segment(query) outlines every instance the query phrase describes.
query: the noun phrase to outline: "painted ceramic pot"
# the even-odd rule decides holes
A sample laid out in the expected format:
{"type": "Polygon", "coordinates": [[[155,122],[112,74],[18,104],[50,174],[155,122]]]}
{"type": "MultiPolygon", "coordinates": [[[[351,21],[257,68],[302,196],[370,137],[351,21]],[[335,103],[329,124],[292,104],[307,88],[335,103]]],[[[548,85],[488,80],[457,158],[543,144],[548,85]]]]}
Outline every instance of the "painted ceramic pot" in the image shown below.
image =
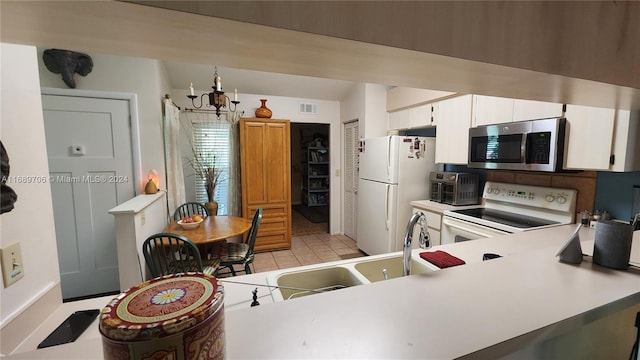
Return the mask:
{"type": "Polygon", "coordinates": [[[159,277],[137,285],[129,289],[115,298],[102,310],[99,327],[102,336],[104,359],[110,359],[224,359],[225,353],[223,295],[222,284],[213,276],[200,273],[187,273],[159,277]]]}
{"type": "Polygon", "coordinates": [[[266,99],[260,99],[261,103],[260,107],[256,109],[255,114],[256,118],[271,118],[272,116],[272,111],[268,108],[266,106],[266,99]]]}

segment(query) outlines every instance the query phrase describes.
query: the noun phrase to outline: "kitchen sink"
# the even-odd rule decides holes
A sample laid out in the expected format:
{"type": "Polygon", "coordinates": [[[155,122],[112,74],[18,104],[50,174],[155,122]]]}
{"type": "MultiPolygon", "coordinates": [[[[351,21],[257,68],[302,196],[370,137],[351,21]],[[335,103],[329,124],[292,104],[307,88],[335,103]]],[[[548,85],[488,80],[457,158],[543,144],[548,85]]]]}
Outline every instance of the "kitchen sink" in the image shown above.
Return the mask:
{"type": "MultiPolygon", "coordinates": [[[[388,279],[401,277],[403,273],[403,257],[401,255],[392,257],[360,262],[355,265],[355,269],[371,282],[375,282],[384,280],[383,269],[387,270],[388,279]]],[[[435,271],[424,262],[411,257],[411,275],[435,271]]]]}
{"type": "Polygon", "coordinates": [[[287,300],[315,294],[363,284],[363,281],[356,276],[347,268],[339,266],[330,267],[287,273],[278,276],[275,281],[283,300],[287,300]]]}
{"type": "MultiPolygon", "coordinates": [[[[288,300],[306,296],[384,280],[382,269],[387,269],[387,279],[402,277],[403,257],[401,253],[394,253],[387,256],[380,256],[357,258],[347,262],[341,261],[331,265],[324,264],[320,265],[311,265],[295,270],[285,270],[269,273],[266,279],[271,289],[271,293],[274,301],[288,300]]],[[[416,256],[411,257],[411,275],[422,274],[438,270],[435,266],[430,264],[416,256]]]]}

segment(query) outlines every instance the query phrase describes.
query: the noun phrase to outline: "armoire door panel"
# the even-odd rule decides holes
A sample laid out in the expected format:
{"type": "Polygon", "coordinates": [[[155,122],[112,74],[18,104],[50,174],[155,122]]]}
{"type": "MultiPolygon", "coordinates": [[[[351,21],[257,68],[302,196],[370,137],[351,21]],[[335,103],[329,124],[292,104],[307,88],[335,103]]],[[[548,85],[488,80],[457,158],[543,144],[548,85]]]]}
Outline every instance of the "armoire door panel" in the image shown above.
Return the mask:
{"type": "Polygon", "coordinates": [[[287,249],[291,247],[291,240],[290,143],[289,120],[259,119],[240,119],[242,198],[243,216],[251,219],[257,208],[263,208],[263,215],[255,246],[256,251],[287,249]]]}
{"type": "Polygon", "coordinates": [[[247,123],[244,129],[246,133],[242,135],[248,140],[244,142],[243,149],[245,153],[243,161],[247,163],[243,169],[242,176],[246,178],[246,182],[247,188],[243,192],[246,196],[247,204],[259,204],[267,201],[266,167],[263,161],[265,157],[265,123],[247,123]]]}
{"type": "Polygon", "coordinates": [[[267,137],[268,141],[266,142],[267,154],[269,161],[268,177],[266,181],[268,202],[286,202],[290,189],[290,159],[288,153],[283,153],[281,149],[289,147],[289,135],[288,128],[282,123],[277,123],[273,124],[267,124],[267,137]]]}

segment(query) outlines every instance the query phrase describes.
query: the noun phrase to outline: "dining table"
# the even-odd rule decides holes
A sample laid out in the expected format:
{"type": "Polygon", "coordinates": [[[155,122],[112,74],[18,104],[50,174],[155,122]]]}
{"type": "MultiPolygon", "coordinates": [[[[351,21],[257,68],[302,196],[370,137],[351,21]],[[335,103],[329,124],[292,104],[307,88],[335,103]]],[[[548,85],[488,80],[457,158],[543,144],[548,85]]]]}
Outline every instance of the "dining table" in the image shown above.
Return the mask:
{"type": "Polygon", "coordinates": [[[202,248],[210,244],[238,236],[242,235],[248,232],[251,227],[252,223],[251,219],[235,216],[206,216],[197,228],[191,229],[184,229],[177,221],[173,221],[166,226],[163,232],[181,235],[187,238],[199,247],[202,248]]]}

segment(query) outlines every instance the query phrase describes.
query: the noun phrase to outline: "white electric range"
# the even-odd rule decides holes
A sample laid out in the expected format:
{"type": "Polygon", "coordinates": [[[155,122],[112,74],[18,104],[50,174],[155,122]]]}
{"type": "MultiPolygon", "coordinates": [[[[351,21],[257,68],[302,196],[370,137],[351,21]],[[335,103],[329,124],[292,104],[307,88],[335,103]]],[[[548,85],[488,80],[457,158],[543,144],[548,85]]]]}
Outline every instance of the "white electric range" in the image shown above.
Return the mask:
{"type": "Polygon", "coordinates": [[[577,194],[576,190],[491,182],[486,182],[482,196],[484,205],[476,208],[470,208],[458,210],[447,210],[443,212],[441,237],[442,236],[441,244],[445,244],[544,228],[573,223],[575,216],[575,207],[577,194]]]}

